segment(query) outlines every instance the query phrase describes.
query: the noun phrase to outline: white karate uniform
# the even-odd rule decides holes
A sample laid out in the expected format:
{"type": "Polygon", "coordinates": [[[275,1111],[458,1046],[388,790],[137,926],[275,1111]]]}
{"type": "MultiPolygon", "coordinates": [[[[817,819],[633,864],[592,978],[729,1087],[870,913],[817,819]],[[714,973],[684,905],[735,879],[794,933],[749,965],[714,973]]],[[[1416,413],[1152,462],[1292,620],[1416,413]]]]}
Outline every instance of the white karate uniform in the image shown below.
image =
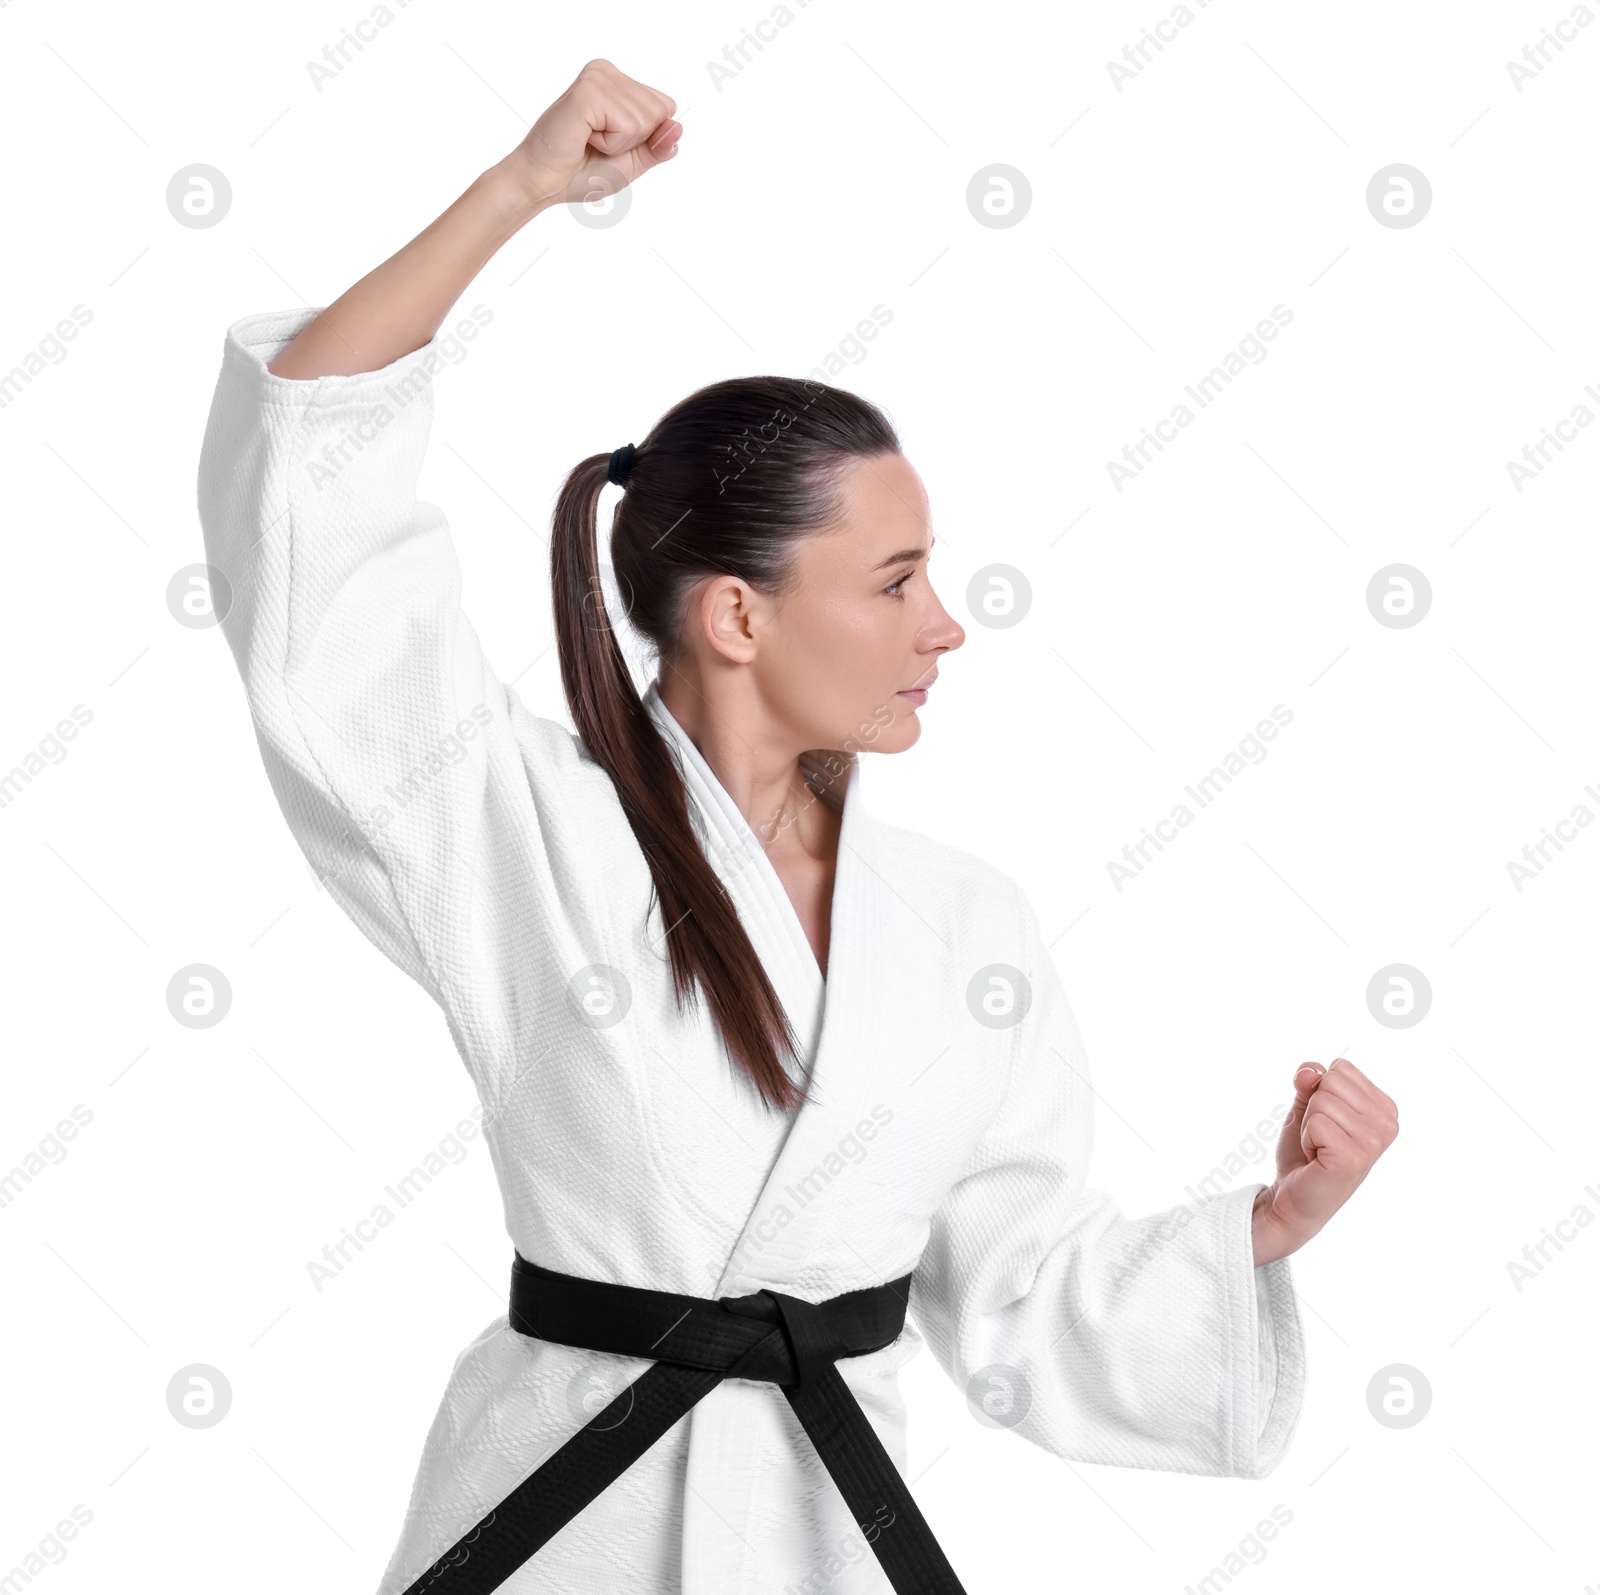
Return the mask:
{"type": "MultiPolygon", "coordinates": [[[[731,1060],[702,1000],[679,1014],[648,868],[607,775],[562,723],[531,714],[492,669],[459,605],[460,569],[444,514],[414,492],[431,430],[437,340],[375,372],[294,381],[265,368],[316,310],[249,315],[229,328],[200,462],[199,503],[207,559],[232,585],[223,631],[240,670],[267,774],[296,841],[360,931],[436,999],[481,1100],[510,1239],[526,1259],[569,1274],[710,1298],[775,1288],[814,1302],[915,1271],[907,1326],[893,1345],[838,1366],[898,1466],[905,1469],[905,1412],[896,1373],[926,1341],[960,1388],[971,1380],[1021,1438],[1074,1461],[1259,1479],[1278,1464],[1304,1402],[1305,1354],[1288,1259],[1253,1267],[1250,1208],[1259,1183],[1139,1219],[1087,1184],[1094,1103],[1077,1023],[1030,903],[1014,881],[977,857],[881,819],[862,806],[860,759],[845,793],[826,982],[780,879],[747,823],[651,686],[645,701],[684,769],[694,824],[796,1029],[815,1098],[794,1117],[767,1110],[731,1060]]],[[[502,1586],[507,1595],[713,1595],[826,1587],[829,1595],[887,1595],[889,1584],[777,1385],[731,1378],[722,1383],[502,1586]]],[[[650,1362],[545,1343],[512,1331],[503,1312],[459,1356],[424,1446],[402,1532],[378,1594],[397,1595],[650,1362]]]]}

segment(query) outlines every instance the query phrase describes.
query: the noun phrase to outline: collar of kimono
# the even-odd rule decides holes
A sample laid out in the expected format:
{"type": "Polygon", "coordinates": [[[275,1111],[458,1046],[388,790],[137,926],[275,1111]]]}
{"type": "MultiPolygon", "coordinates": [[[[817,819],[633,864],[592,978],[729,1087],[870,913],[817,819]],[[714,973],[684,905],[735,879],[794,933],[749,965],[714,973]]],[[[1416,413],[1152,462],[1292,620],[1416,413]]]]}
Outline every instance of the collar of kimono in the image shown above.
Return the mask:
{"type": "MultiPolygon", "coordinates": [[[[794,962],[805,979],[807,1002],[814,1001],[825,980],[791,901],[759,838],[692,739],[666,706],[654,680],[644,693],[644,706],[676,754],[690,797],[691,817],[714,865],[724,877],[741,876],[748,891],[749,905],[772,923],[776,940],[787,949],[783,962],[794,962]]],[[[859,840],[861,759],[854,758],[844,791],[835,897],[849,851],[859,840]]],[[[834,944],[830,929],[830,963],[834,944]]],[[[838,915],[833,915],[832,928],[838,925],[838,915]]]]}
{"type": "Polygon", "coordinates": [[[862,759],[855,759],[845,789],[831,912],[829,972],[825,982],[793,905],[755,833],[688,735],[667,709],[653,681],[644,695],[645,707],[678,758],[688,792],[690,812],[708,858],[725,884],[796,1033],[807,1097],[792,1122],[714,1292],[717,1296],[774,1287],[809,1296],[858,1264],[868,1284],[882,1277],[879,1259],[866,1258],[858,1244],[835,1244],[834,1231],[852,1220],[848,1203],[803,1199],[808,1183],[877,1102],[901,1102],[904,1070],[927,1066],[902,1055],[887,1032],[892,1006],[884,998],[893,981],[885,965],[903,945],[906,927],[894,881],[900,850],[886,845],[885,826],[862,804],[862,759]]]}

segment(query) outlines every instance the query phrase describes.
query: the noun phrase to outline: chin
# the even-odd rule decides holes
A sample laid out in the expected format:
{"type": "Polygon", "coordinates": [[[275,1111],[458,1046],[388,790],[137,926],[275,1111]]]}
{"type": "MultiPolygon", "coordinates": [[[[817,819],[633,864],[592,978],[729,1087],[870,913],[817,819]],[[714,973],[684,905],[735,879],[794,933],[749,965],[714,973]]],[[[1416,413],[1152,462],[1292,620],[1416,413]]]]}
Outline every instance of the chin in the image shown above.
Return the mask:
{"type": "Polygon", "coordinates": [[[921,727],[917,709],[908,705],[897,709],[896,719],[883,731],[873,744],[867,745],[867,750],[885,753],[894,753],[908,750],[920,739],[921,727]]]}

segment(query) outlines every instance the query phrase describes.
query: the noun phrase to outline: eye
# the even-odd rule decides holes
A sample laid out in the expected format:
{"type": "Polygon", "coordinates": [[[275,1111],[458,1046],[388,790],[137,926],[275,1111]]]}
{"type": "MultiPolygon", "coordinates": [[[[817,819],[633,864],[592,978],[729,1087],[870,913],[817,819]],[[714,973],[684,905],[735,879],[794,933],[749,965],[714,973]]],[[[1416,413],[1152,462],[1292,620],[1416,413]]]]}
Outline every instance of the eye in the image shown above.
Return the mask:
{"type": "Polygon", "coordinates": [[[903,589],[904,585],[916,574],[912,571],[899,578],[884,589],[885,593],[893,598],[903,601],[906,595],[903,591],[896,589],[903,589]]]}

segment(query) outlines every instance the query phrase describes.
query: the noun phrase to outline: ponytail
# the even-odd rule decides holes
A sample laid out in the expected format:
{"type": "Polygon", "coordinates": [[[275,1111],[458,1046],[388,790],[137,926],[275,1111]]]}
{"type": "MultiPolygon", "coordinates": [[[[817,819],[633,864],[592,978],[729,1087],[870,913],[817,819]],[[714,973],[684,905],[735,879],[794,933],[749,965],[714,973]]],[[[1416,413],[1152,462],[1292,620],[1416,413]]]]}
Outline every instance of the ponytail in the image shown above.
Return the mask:
{"type": "Polygon", "coordinates": [[[644,706],[607,616],[601,586],[596,527],[597,500],[607,479],[609,454],[587,458],[569,477],[557,502],[552,543],[552,589],[563,689],[581,741],[610,776],[651,871],[671,961],[675,997],[680,1008],[698,980],[729,1051],[769,1107],[797,1109],[803,1094],[779,1060],[775,1036],[792,1058],[798,1054],[793,1029],[722,880],[704,854],[689,817],[687,788],[672,752],[644,706]]]}
{"type": "MultiPolygon", "coordinates": [[[[730,571],[763,591],[783,591],[797,540],[831,522],[838,510],[832,479],[846,459],[898,452],[899,442],[883,413],[856,395],[818,383],[777,377],[749,377],[713,384],[684,400],[660,420],[633,456],[612,533],[612,563],[630,622],[669,660],[681,634],[689,587],[705,575],[730,571]]],[[[720,876],[707,859],[690,819],[688,792],[675,756],[641,700],[603,599],[596,520],[612,456],[596,453],[570,471],[556,503],[551,549],[552,602],[564,693],[579,739],[609,776],[650,870],[665,934],[678,1007],[700,987],[731,1056],[768,1107],[795,1110],[805,1097],[779,1057],[799,1058],[792,1026],[720,876]]],[[[819,799],[838,812],[855,756],[812,749],[799,757],[800,774],[819,799]]]]}

